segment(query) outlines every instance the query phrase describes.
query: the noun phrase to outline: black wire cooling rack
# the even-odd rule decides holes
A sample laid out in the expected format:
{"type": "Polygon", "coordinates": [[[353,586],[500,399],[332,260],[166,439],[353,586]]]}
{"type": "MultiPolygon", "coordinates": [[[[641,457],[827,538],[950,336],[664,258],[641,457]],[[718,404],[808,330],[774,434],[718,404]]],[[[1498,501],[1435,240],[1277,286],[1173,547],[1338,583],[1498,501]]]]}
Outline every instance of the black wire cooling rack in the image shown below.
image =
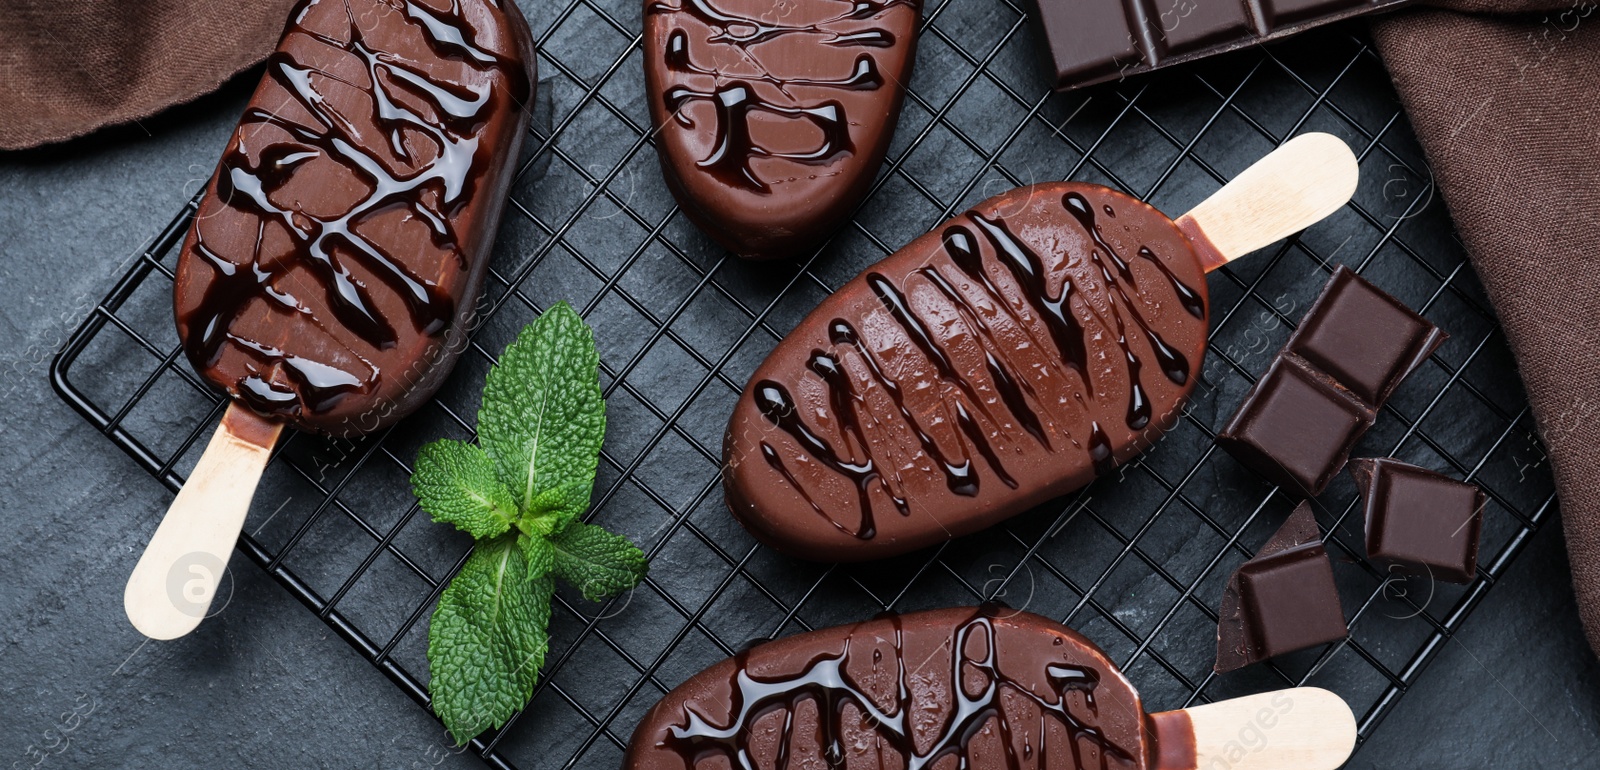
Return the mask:
{"type": "MultiPolygon", "coordinates": [[[[640,0],[523,2],[538,41],[542,77],[529,157],[514,188],[491,268],[486,320],[438,398],[393,429],[348,443],[291,433],[276,450],[238,547],[420,704],[427,705],[426,615],[471,546],[468,538],[419,514],[406,480],[418,446],[440,436],[471,438],[478,391],[493,354],[544,307],[566,298],[596,327],[610,425],[590,519],[634,538],[651,556],[651,576],[633,593],[600,606],[562,592],[552,620],[552,647],[532,704],[505,727],[470,744],[491,766],[616,768],[638,717],[670,687],[752,641],[899,611],[996,599],[1060,620],[1088,635],[1122,665],[1154,711],[1305,682],[1335,690],[1357,711],[1362,740],[1373,732],[1555,507],[1551,482],[1506,345],[1444,212],[1382,66],[1358,27],[1344,26],[1141,78],[1071,94],[1051,94],[1020,0],[947,0],[926,6],[914,75],[887,166],[850,225],[807,260],[752,265],[726,255],[679,215],[656,167],[642,81],[640,0]],[[1210,279],[1214,322],[1204,375],[1183,420],[1153,449],[1111,477],[987,532],[884,563],[834,567],[791,561],[757,545],[726,513],[720,490],[720,433],[754,365],[815,303],[862,268],[969,205],[1016,185],[1065,178],[1109,184],[1177,215],[1288,137],[1312,129],[1341,135],[1360,155],[1363,180],[1354,202],[1300,236],[1223,269],[1210,279]],[[1216,605],[1227,577],[1281,522],[1293,503],[1214,448],[1211,440],[1337,264],[1348,264],[1452,333],[1449,342],[1390,400],[1357,456],[1393,455],[1476,482],[1488,493],[1479,576],[1467,587],[1392,580],[1365,562],[1353,483],[1343,478],[1317,502],[1352,630],[1347,642],[1222,677],[1212,674],[1216,605]]],[[[196,206],[190,202],[65,344],[51,369],[56,388],[83,416],[169,488],[178,490],[225,406],[184,363],[169,314],[173,256],[196,206]]]]}

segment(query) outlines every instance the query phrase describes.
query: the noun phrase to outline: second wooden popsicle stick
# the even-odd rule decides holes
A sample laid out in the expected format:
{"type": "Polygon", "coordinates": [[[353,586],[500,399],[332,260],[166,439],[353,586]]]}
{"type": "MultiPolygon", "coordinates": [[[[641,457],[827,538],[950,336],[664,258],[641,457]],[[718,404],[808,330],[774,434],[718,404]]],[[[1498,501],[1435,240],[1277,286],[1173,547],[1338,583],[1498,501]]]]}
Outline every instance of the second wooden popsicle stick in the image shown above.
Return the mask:
{"type": "Polygon", "coordinates": [[[1156,747],[1154,770],[1332,770],[1344,764],[1354,749],[1357,733],[1353,714],[1343,700],[1325,689],[1302,687],[1242,697],[1186,709],[1149,715],[1156,747]]]}
{"type": "Polygon", "coordinates": [[[1293,138],[1246,169],[1211,196],[1174,222],[1193,242],[1207,272],[1311,226],[1344,206],[1355,193],[1359,176],[1358,159],[1341,139],[1326,133],[1306,133],[1293,138]]]}

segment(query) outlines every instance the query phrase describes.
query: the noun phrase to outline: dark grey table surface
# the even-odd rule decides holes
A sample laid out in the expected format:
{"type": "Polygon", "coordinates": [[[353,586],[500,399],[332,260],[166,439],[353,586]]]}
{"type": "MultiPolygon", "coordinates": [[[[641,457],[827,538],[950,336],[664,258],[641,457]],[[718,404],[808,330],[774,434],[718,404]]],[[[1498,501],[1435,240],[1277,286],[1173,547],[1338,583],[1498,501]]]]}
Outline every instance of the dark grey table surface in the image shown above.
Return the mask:
{"type": "MultiPolygon", "coordinates": [[[[216,94],[147,121],[42,151],[0,155],[0,387],[8,411],[0,421],[0,495],[8,525],[0,529],[0,610],[6,618],[0,650],[0,699],[9,711],[0,735],[0,763],[15,767],[468,767],[477,760],[453,753],[439,725],[256,568],[234,560],[235,593],[225,610],[184,640],[146,643],[122,617],[121,586],[172,495],[85,424],[49,389],[48,359],[139,250],[206,179],[257,75],[248,73],[216,94]]],[[[1600,664],[1586,646],[1577,617],[1559,525],[1547,525],[1350,766],[1412,768],[1595,767],[1600,757],[1600,664]]]]}

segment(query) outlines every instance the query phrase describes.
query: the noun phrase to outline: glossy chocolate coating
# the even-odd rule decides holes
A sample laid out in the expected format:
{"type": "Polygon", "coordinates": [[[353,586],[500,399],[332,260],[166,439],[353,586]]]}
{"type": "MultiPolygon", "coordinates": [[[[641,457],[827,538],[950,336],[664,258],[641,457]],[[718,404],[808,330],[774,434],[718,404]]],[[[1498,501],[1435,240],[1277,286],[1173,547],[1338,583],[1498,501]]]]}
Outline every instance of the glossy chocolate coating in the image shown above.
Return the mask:
{"type": "Polygon", "coordinates": [[[1337,269],[1284,348],[1337,380],[1345,388],[1375,409],[1383,404],[1403,380],[1448,338],[1447,334],[1395,298],[1383,292],[1342,264],[1337,269]]]}
{"type": "Polygon", "coordinates": [[[1448,582],[1468,584],[1475,576],[1485,496],[1477,486],[1389,458],[1352,460],[1350,471],[1363,496],[1367,558],[1380,567],[1402,573],[1428,576],[1448,582]]]}
{"type": "Polygon", "coordinates": [[[1345,390],[1339,383],[1293,356],[1279,355],[1247,396],[1230,421],[1217,436],[1216,443],[1240,461],[1292,495],[1310,497],[1321,494],[1348,459],[1352,447],[1375,421],[1375,411],[1345,390]]]}
{"type": "Polygon", "coordinates": [[[715,665],[673,689],[647,713],[635,731],[624,762],[625,770],[776,770],[786,768],[837,767],[858,770],[1049,768],[1053,770],[1131,770],[1154,766],[1155,751],[1138,693],[1098,648],[1074,632],[1038,616],[1001,608],[957,608],[883,617],[854,625],[820,630],[763,644],[715,665]]]}
{"type": "Polygon", "coordinates": [[[763,0],[645,0],[644,55],[647,93],[664,178],[686,214],[696,225],[736,255],[761,259],[798,255],[818,246],[859,203],[875,177],[890,142],[912,66],[921,0],[797,0],[777,4],[763,0]]]}
{"type": "Polygon", "coordinates": [[[1217,673],[1224,673],[1275,656],[1343,639],[1347,630],[1330,562],[1309,504],[1303,501],[1259,553],[1234,572],[1226,587],[1219,612],[1217,673]]]}
{"type": "Polygon", "coordinates": [[[319,433],[347,436],[373,431],[408,414],[436,391],[462,347],[527,122],[534,80],[531,34],[515,5],[487,0],[305,0],[293,9],[286,31],[210,183],[179,257],[174,297],[178,333],[190,362],[208,381],[258,412],[319,433]]]}
{"type": "Polygon", "coordinates": [[[1035,0],[1037,20],[1057,89],[1065,90],[1123,78],[1159,68],[1282,38],[1331,22],[1401,6],[1409,0],[1035,0]]]}
{"type": "Polygon", "coordinates": [[[735,408],[725,442],[725,492],[731,512],[759,539],[792,555],[818,560],[860,560],[897,554],[981,529],[1083,485],[1150,444],[1173,419],[1194,386],[1206,345],[1207,291],[1202,268],[1190,242],[1165,215],[1136,199],[1097,185],[1047,182],[997,196],[936,228],[844,285],[802,321],[757,369],[735,408]]]}

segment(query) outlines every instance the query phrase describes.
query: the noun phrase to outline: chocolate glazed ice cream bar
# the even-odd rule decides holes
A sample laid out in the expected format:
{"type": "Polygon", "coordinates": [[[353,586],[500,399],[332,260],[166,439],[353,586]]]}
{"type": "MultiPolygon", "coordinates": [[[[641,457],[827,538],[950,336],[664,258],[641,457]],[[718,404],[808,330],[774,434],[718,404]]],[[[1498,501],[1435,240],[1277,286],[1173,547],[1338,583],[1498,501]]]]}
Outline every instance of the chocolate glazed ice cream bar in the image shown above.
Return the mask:
{"type": "Polygon", "coordinates": [[[1207,271],[1304,228],[1343,206],[1355,189],[1358,167],[1343,142],[1324,133],[1296,137],[1175,222],[1141,201],[1107,188],[1081,183],[1040,183],[991,198],[913,242],[841,287],[792,331],[757,369],[735,408],[725,440],[725,493],[730,510],[758,539],[782,551],[807,559],[853,561],[891,556],[981,529],[1086,484],[1149,446],[1176,418],[1201,370],[1208,330],[1207,271]]]}
{"type": "Polygon", "coordinates": [[[1339,697],[1316,687],[1292,689],[1148,715],[1136,690],[1104,653],[1084,637],[1039,616],[997,607],[932,610],[811,632],[764,644],[713,666],[672,690],[647,713],[634,732],[624,763],[625,770],[771,770],[834,767],[856,770],[1016,770],[1188,770],[1229,766],[1235,770],[1331,770],[1347,760],[1356,739],[1355,717],[1339,697]]]}
{"type": "Polygon", "coordinates": [[[664,179],[690,220],[727,249],[742,257],[769,259],[804,254],[823,242],[863,198],[886,154],[911,72],[921,0],[645,0],[644,54],[647,95],[664,179]]]}
{"type": "Polygon", "coordinates": [[[217,432],[144,553],[127,586],[124,605],[134,626],[151,638],[173,638],[192,630],[204,615],[272,447],[284,426],[348,438],[385,427],[414,410],[438,388],[462,346],[526,126],[535,81],[532,37],[520,12],[507,0],[306,0],[298,4],[203,197],[178,260],[173,304],[184,352],[198,373],[233,399],[217,432]],[[186,591],[172,596],[174,581],[186,591]]]}

